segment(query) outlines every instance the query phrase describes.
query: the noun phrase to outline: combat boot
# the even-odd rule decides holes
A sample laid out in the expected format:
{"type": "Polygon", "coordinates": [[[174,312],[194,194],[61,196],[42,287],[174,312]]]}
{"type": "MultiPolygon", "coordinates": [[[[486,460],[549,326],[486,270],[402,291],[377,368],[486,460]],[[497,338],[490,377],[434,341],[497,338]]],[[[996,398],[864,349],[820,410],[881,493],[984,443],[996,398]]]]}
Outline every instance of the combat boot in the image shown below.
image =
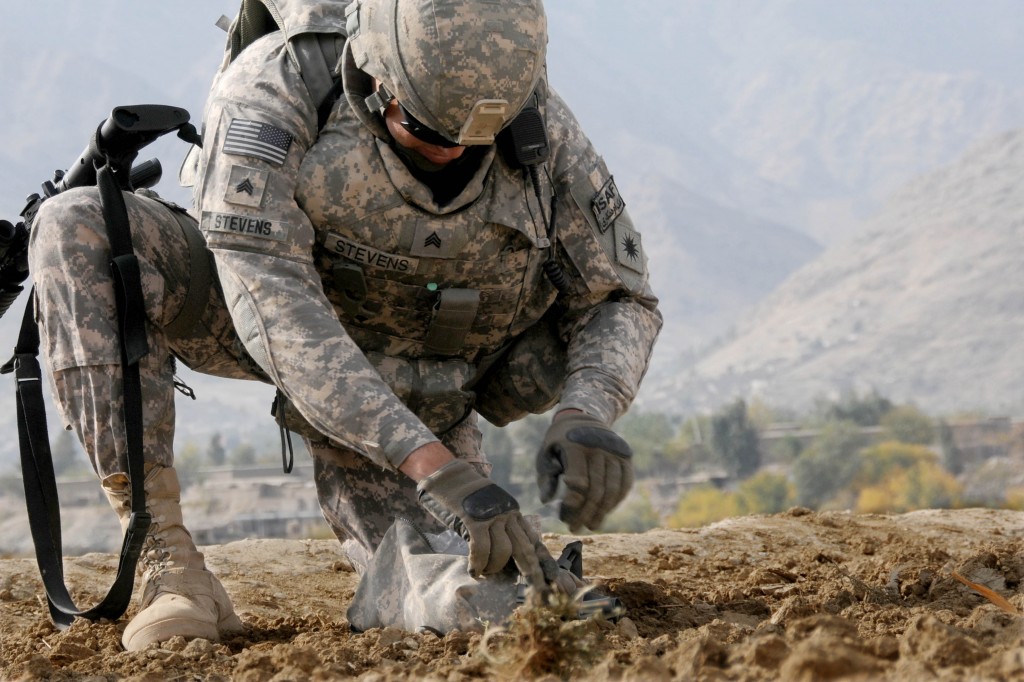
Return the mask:
{"type": "MultiPolygon", "coordinates": [[[[176,635],[188,639],[201,638],[216,642],[221,636],[242,631],[243,627],[222,584],[205,566],[203,554],[197,551],[190,534],[183,524],[180,502],[180,485],[174,468],[158,466],[149,471],[145,479],[146,505],[153,519],[140,559],[140,567],[143,571],[143,587],[140,611],[128,624],[122,636],[122,644],[127,651],[140,650],[155,642],[163,642],[176,635]]],[[[123,532],[129,520],[131,497],[128,476],[118,473],[103,479],[102,486],[111,504],[119,514],[123,532]]]]}

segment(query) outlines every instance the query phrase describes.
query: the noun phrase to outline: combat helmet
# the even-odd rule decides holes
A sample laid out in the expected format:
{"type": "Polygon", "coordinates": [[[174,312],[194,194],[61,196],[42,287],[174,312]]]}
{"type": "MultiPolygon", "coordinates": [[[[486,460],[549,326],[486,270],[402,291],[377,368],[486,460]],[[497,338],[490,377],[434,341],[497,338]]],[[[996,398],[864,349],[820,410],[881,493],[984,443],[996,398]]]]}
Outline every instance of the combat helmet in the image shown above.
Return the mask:
{"type": "Polygon", "coordinates": [[[343,62],[346,95],[353,109],[366,121],[365,113],[381,111],[393,96],[418,121],[454,144],[463,145],[492,145],[496,135],[526,105],[544,72],[548,29],[541,0],[356,0],[348,7],[346,31],[348,35],[343,62]],[[375,78],[384,87],[368,93],[365,84],[367,76],[375,78]]]}

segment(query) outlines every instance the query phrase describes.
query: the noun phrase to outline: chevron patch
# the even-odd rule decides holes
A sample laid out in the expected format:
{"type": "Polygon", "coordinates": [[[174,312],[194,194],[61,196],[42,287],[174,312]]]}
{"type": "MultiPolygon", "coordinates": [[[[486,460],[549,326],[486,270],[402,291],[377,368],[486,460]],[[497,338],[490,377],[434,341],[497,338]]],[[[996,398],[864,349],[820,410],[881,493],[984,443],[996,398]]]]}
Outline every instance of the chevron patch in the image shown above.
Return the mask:
{"type": "Polygon", "coordinates": [[[225,190],[224,199],[227,203],[255,208],[261,208],[268,177],[268,170],[256,169],[238,165],[233,165],[225,190]]]}

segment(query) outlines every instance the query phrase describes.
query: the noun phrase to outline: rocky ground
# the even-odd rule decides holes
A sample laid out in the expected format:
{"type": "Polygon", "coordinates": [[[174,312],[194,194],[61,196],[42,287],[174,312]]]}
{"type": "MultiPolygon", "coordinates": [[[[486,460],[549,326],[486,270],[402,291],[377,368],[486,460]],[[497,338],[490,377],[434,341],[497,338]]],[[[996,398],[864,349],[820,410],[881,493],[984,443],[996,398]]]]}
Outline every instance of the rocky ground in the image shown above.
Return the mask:
{"type": "MultiPolygon", "coordinates": [[[[77,623],[65,633],[54,630],[47,616],[33,559],[0,560],[0,678],[15,680],[320,680],[353,678],[372,680],[584,679],[589,680],[1024,680],[1024,513],[988,510],[925,511],[896,516],[857,516],[795,509],[781,515],[742,517],[694,530],[657,530],[638,535],[598,535],[584,538],[584,569],[625,605],[627,614],[616,621],[564,621],[547,611],[521,613],[507,628],[482,635],[457,633],[443,637],[386,630],[352,633],[344,615],[357,581],[335,541],[248,540],[204,548],[209,564],[223,579],[248,630],[246,634],[220,643],[175,641],[137,654],[121,651],[118,638],[125,623],[77,623]]],[[[75,598],[88,604],[107,587],[115,569],[112,555],[91,554],[66,560],[67,573],[75,598]]],[[[570,537],[549,535],[544,538],[556,554],[570,537]]]]}

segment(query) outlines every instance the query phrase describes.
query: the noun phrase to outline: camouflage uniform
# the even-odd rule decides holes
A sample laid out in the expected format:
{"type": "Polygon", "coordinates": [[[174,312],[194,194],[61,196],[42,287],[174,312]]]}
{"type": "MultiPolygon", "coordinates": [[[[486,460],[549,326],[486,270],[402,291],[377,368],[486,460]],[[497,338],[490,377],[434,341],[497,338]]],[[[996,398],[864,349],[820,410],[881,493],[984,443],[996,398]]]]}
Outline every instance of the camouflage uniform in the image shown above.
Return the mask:
{"type": "MultiPolygon", "coordinates": [[[[354,452],[393,472],[410,452],[444,434],[471,414],[477,395],[467,388],[476,377],[479,364],[541,320],[554,303],[557,292],[541,271],[549,243],[539,215],[548,209],[550,194],[538,205],[521,170],[511,168],[492,145],[464,190],[447,204],[438,206],[427,186],[417,180],[388,141],[382,125],[369,126],[343,98],[318,136],[311,103],[277,33],[249,46],[225,71],[213,89],[205,118],[205,144],[196,199],[202,210],[201,226],[214,253],[228,306],[248,351],[309,423],[332,443],[315,446],[320,481],[354,479],[329,473],[325,462],[338,463],[342,457],[329,449],[354,452]],[[442,357],[431,350],[429,341],[441,294],[451,288],[479,292],[477,312],[458,350],[442,357]],[[224,152],[232,125],[247,120],[282,131],[289,141],[281,162],[224,152]],[[354,303],[338,271],[345,268],[366,285],[354,303]]],[[[568,346],[567,366],[545,367],[547,373],[565,377],[559,407],[580,409],[611,423],[628,407],[644,372],[661,321],[647,283],[645,255],[609,173],[561,99],[549,93],[546,114],[552,151],[549,171],[558,194],[557,227],[560,260],[572,286],[556,329],[568,346]]],[[[481,458],[478,440],[457,455],[481,458]]],[[[396,474],[393,482],[411,491],[411,483],[396,474]]],[[[322,487],[321,501],[336,496],[322,487]]],[[[360,84],[345,82],[350,95],[360,84]]]]}
{"type": "MultiPolygon", "coordinates": [[[[170,466],[173,423],[172,354],[197,371],[272,382],[306,422],[321,508],[339,538],[355,540],[371,554],[397,516],[428,532],[444,528],[417,505],[415,484],[397,470],[411,451],[438,440],[486,472],[476,411],[497,424],[554,406],[579,409],[609,425],[628,408],[644,373],[662,321],[649,286],[643,246],[606,167],[557,93],[538,89],[551,149],[539,201],[523,169],[512,167],[493,145],[478,148],[462,189],[441,202],[407,165],[379,118],[362,107],[373,86],[347,53],[345,91],[322,130],[282,33],[272,33],[247,47],[217,75],[204,116],[204,148],[196,165],[195,202],[216,275],[200,325],[181,337],[168,339],[163,329],[180,311],[189,281],[188,223],[177,210],[145,196],[126,197],[143,274],[151,352],[143,363],[147,460],[170,466]],[[567,294],[560,296],[541,268],[552,253],[568,282],[567,294]],[[554,207],[557,244],[551,249],[544,218],[554,207]]],[[[33,234],[33,260],[44,339],[64,420],[77,427],[101,478],[124,470],[113,299],[106,267],[106,236],[93,191],[85,190],[56,197],[45,204],[33,234]]],[[[457,136],[442,119],[427,122],[457,136]]]]}

